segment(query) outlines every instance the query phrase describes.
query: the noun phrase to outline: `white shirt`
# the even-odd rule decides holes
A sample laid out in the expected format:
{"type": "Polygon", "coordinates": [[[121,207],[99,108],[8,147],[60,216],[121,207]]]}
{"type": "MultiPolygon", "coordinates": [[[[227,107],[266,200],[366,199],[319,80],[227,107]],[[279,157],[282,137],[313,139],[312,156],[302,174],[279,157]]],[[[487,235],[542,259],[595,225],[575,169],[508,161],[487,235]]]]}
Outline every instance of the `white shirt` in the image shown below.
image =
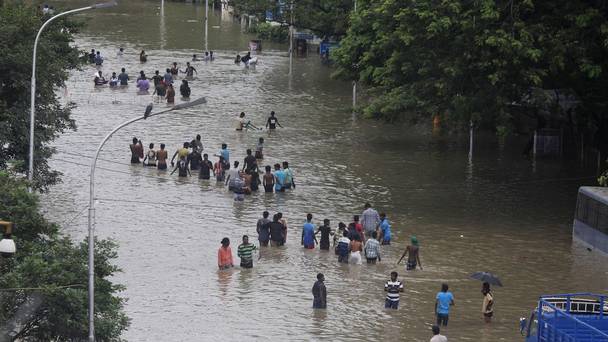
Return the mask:
{"type": "Polygon", "coordinates": [[[237,179],[240,178],[239,175],[239,171],[238,166],[237,168],[233,168],[228,171],[228,175],[230,178],[229,177],[229,182],[233,182],[237,179]]]}
{"type": "Polygon", "coordinates": [[[338,241],[338,243],[342,242],[348,244],[350,244],[350,239],[349,239],[346,237],[342,236],[338,241]]]}
{"type": "Polygon", "coordinates": [[[244,128],[245,120],[244,118],[238,117],[237,117],[234,123],[234,128],[238,130],[242,130],[244,128]]]}
{"type": "Polygon", "coordinates": [[[434,336],[430,339],[430,342],[448,342],[447,337],[443,335],[439,334],[434,336]]]}

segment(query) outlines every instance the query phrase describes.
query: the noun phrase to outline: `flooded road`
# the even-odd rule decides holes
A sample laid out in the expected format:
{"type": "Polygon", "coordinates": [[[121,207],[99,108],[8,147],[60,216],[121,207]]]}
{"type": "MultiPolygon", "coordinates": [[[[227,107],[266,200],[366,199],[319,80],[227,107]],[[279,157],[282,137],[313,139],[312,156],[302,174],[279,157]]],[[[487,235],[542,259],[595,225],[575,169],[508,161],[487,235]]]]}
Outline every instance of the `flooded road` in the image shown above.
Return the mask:
{"type": "MultiPolygon", "coordinates": [[[[206,96],[208,104],[126,126],[111,138],[101,154],[97,174],[96,235],[117,240],[120,244],[118,264],[123,270],[114,280],[125,285],[126,310],[133,323],[123,337],[130,341],[292,340],[387,341],[429,341],[435,296],[445,281],[456,298],[445,333],[451,341],[519,341],[518,318],[529,313],[539,295],[556,292],[608,290],[608,259],[571,242],[571,224],[578,184],[593,184],[594,169],[586,169],[575,162],[543,160],[534,162],[520,157],[525,138],[511,140],[503,149],[492,136],[477,140],[475,154],[470,161],[464,138],[434,136],[425,129],[409,129],[351,117],[349,84],[329,79],[331,70],[321,65],[316,55],[294,61],[294,76],[289,78],[286,47],[266,43],[256,70],[233,65],[235,53],[246,50],[250,36],[241,34],[240,25],[218,11],[210,15],[210,47],[218,57],[212,63],[194,62],[199,74],[190,84],[194,98],[206,96]],[[165,143],[170,153],[200,133],[206,153],[215,154],[223,142],[228,143],[232,160],[243,160],[246,148],[254,148],[259,136],[266,138],[264,166],[287,160],[296,175],[297,190],[281,194],[256,193],[237,204],[223,186],[194,177],[183,180],[157,170],[130,165],[129,143],[134,135],[146,145],[165,143]],[[366,201],[387,214],[395,234],[392,245],[383,249],[383,262],[373,266],[338,265],[334,254],[300,247],[300,229],[307,213],[313,213],[315,224],[328,217],[335,229],[339,221],[350,222],[353,214],[360,214],[366,201]],[[217,250],[223,237],[230,237],[236,263],[236,247],[243,233],[256,238],[255,225],[263,210],[283,212],[289,223],[286,247],[265,249],[252,270],[217,271],[217,250]],[[495,289],[495,321],[489,326],[482,321],[480,284],[467,276],[476,271],[490,271],[500,275],[505,287],[495,289]],[[234,132],[233,119],[243,110],[254,124],[261,126],[272,109],[285,127],[272,134],[256,131],[234,132]],[[383,285],[395,269],[406,284],[399,311],[385,311],[383,285]],[[423,271],[407,272],[395,264],[412,234],[420,240],[423,271]],[[324,272],[328,291],[328,310],[313,312],[311,290],[317,272],[324,272]]],[[[193,53],[201,52],[203,8],[194,4],[166,3],[162,11],[158,2],[134,0],[92,16],[75,43],[84,50],[99,49],[105,57],[104,75],[125,67],[134,80],[141,69],[149,76],[177,61],[182,69],[193,53]],[[147,63],[139,64],[138,55],[142,48],[150,55],[147,63]],[[124,57],[115,56],[120,46],[126,48],[124,57]]],[[[52,166],[64,173],[63,182],[44,197],[48,214],[76,239],[85,237],[89,162],[99,142],[116,124],[142,114],[152,96],[136,94],[135,84],[119,90],[93,88],[93,67],[86,65],[82,71],[73,72],[62,97],[79,105],[72,114],[79,128],[60,137],[52,166]]],[[[156,103],[155,112],[168,107],[156,103]]],[[[77,5],[77,0],[61,3],[77,5]]]]}

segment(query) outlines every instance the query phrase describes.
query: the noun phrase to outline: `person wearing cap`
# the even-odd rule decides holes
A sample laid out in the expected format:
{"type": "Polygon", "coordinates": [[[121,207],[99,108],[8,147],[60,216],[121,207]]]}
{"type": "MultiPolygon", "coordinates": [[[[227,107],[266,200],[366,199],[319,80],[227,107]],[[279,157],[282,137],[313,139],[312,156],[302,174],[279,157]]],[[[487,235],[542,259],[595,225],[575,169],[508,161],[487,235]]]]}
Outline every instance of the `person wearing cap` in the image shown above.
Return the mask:
{"type": "Polygon", "coordinates": [[[317,280],[314,284],[312,289],[313,299],[313,308],[318,309],[326,309],[327,307],[326,297],[327,293],[326,292],[326,288],[324,284],[325,279],[323,273],[317,273],[317,280]]]}
{"type": "Polygon", "coordinates": [[[233,263],[232,252],[230,247],[230,243],[229,239],[226,237],[221,240],[221,246],[218,251],[218,266],[220,270],[229,269],[227,268],[233,267],[233,263]]]}
{"type": "Polygon", "coordinates": [[[397,263],[398,265],[407,254],[408,256],[406,267],[406,270],[415,270],[418,265],[422,271],[423,269],[420,259],[419,254],[419,243],[416,236],[411,236],[411,244],[406,247],[406,249],[397,263]]]}

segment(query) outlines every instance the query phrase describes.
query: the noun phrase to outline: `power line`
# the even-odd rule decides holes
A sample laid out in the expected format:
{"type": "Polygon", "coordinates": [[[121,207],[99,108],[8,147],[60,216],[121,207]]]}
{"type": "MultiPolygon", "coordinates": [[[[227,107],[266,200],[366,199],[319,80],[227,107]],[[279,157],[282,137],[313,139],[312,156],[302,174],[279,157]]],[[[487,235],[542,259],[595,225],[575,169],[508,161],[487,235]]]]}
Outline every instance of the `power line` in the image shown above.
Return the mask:
{"type": "Polygon", "coordinates": [[[184,208],[193,208],[210,209],[214,209],[217,207],[207,205],[205,206],[200,205],[196,205],[189,203],[177,203],[157,202],[153,201],[135,200],[116,199],[110,198],[97,198],[95,199],[104,202],[130,203],[143,204],[163,206],[168,206],[184,208]]]}
{"type": "MultiPolygon", "coordinates": [[[[101,167],[97,166],[96,169],[104,170],[105,171],[124,174],[128,175],[133,176],[133,173],[125,171],[101,167]]],[[[63,162],[80,166],[90,167],[90,165],[72,161],[56,158],[52,159],[54,160],[63,162]]],[[[169,179],[163,177],[140,174],[138,175],[140,176],[150,178],[166,180],[169,179]]]]}
{"type": "MultiPolygon", "coordinates": [[[[528,184],[552,182],[573,181],[587,180],[596,178],[596,176],[583,176],[581,177],[557,178],[541,179],[521,181],[494,183],[495,186],[504,186],[528,184]]],[[[460,187],[464,185],[460,183],[458,184],[450,183],[452,184],[427,183],[429,184],[421,184],[410,188],[414,190],[421,188],[438,187],[446,188],[447,187],[460,187]]],[[[133,176],[133,173],[125,171],[118,170],[101,167],[96,167],[106,171],[125,174],[133,176]]],[[[72,164],[82,166],[90,167],[90,165],[62,159],[54,158],[53,160],[61,161],[72,164]]],[[[142,174],[138,174],[138,176],[157,179],[167,180],[167,178],[142,174]]],[[[114,161],[107,161],[125,166],[129,166],[133,164],[122,163],[114,161]]],[[[87,156],[77,155],[86,158],[92,158],[87,156]]],[[[304,183],[298,182],[298,184],[306,184],[304,183]]]]}
{"type": "MultiPolygon", "coordinates": [[[[93,157],[75,153],[73,153],[65,151],[60,150],[59,152],[63,154],[85,158],[91,159],[93,157]]],[[[98,160],[110,163],[112,163],[120,165],[124,165],[128,166],[132,164],[110,160],[99,158],[98,159],[98,160]]]]}
{"type": "Polygon", "coordinates": [[[62,227],[70,227],[72,222],[78,218],[80,218],[83,212],[89,208],[87,204],[83,209],[82,209],[75,215],[71,218],[59,224],[62,227]]]}

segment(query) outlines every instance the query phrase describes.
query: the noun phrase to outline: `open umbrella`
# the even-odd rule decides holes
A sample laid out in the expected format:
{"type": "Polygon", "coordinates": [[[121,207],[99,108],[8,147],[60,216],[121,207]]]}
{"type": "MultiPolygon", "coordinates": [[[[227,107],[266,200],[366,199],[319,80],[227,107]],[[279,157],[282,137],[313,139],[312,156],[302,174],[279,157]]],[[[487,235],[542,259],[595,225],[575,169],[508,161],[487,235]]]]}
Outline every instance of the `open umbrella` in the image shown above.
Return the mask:
{"type": "Polygon", "coordinates": [[[503,286],[498,276],[488,272],[477,272],[470,275],[470,278],[473,279],[489,283],[490,285],[503,286]]]}

